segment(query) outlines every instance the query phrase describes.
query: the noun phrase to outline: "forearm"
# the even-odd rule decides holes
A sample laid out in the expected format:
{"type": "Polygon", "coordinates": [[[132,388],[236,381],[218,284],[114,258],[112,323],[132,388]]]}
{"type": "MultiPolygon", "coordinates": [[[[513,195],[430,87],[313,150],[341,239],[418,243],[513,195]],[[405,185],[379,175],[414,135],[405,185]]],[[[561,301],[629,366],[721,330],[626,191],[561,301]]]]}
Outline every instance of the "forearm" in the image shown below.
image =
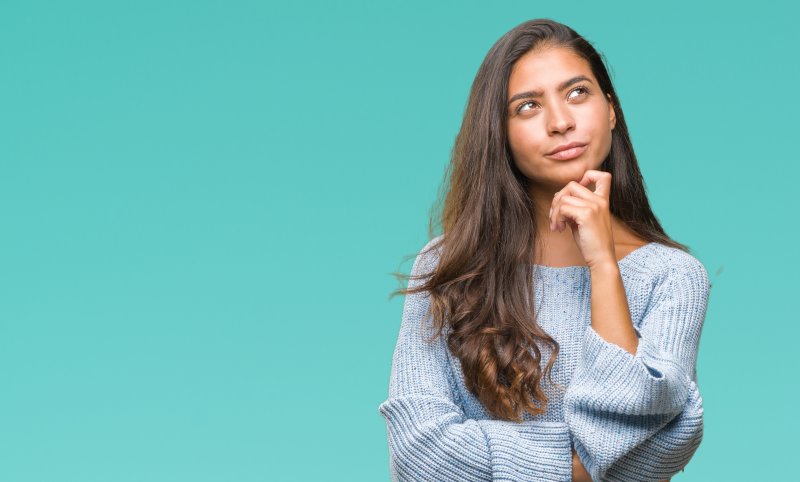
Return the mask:
{"type": "MultiPolygon", "coordinates": [[[[592,482],[591,478],[574,449],[573,448],[572,455],[572,482],[592,482]]],[[[671,479],[666,479],[659,482],[670,482],[671,479]]]]}
{"type": "Polygon", "coordinates": [[[572,482],[592,482],[590,475],[583,465],[580,459],[573,448],[572,455],[572,482]]]}
{"type": "Polygon", "coordinates": [[[565,422],[569,425],[574,447],[586,469],[595,480],[639,480],[661,481],[676,473],[687,464],[702,437],[702,401],[692,376],[695,371],[697,350],[710,284],[702,264],[692,258],[675,257],[667,267],[657,273],[643,314],[634,327],[627,306],[627,294],[619,276],[619,268],[591,268],[591,324],[587,327],[582,342],[581,355],[563,400],[565,422]]]}
{"type": "Polygon", "coordinates": [[[619,346],[632,354],[636,353],[638,345],[638,338],[632,323],[623,282],[616,262],[610,262],[600,265],[592,266],[590,270],[591,280],[591,322],[594,329],[605,340],[619,346]]]}

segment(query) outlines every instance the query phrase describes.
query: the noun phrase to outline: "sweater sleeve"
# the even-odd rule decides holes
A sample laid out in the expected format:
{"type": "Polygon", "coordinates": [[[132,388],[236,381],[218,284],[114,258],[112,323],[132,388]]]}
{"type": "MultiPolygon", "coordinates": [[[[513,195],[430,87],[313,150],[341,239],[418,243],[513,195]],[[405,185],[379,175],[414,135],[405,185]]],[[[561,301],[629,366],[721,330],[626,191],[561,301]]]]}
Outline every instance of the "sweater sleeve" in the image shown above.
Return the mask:
{"type": "Polygon", "coordinates": [[[687,402],[681,413],[653,435],[624,455],[609,468],[602,480],[623,482],[634,481],[659,481],[671,478],[686,465],[701,443],[703,435],[703,414],[702,399],[694,381],[692,381],[687,402]]]}
{"type": "Polygon", "coordinates": [[[696,359],[709,296],[710,284],[706,270],[698,260],[688,254],[673,258],[666,274],[654,290],[640,325],[635,331],[639,339],[635,355],[605,340],[589,325],[584,335],[581,356],[570,384],[564,396],[564,417],[573,436],[576,452],[594,481],[660,480],[671,477],[684,468],[700,444],[703,431],[703,414],[702,401],[696,382],[696,359]]]}
{"type": "MultiPolygon", "coordinates": [[[[502,420],[479,420],[467,418],[455,396],[452,366],[448,361],[446,340],[441,336],[431,343],[425,342],[434,332],[429,313],[430,304],[427,291],[406,296],[398,340],[393,354],[388,399],[379,405],[379,411],[386,421],[392,481],[521,481],[526,480],[549,481],[570,481],[572,474],[572,451],[569,431],[566,423],[530,421],[519,423],[502,420]]],[[[427,273],[434,265],[418,256],[411,274],[427,273]]],[[[412,279],[410,285],[420,283],[412,279]]]]}

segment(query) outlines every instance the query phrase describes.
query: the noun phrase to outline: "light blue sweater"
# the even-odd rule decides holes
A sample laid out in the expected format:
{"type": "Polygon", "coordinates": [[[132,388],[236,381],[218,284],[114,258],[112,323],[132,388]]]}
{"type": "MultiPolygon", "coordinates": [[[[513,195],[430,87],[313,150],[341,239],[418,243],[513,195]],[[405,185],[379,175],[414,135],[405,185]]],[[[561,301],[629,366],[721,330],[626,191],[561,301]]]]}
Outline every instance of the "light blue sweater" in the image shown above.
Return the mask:
{"type": "MultiPolygon", "coordinates": [[[[594,481],[658,481],[672,477],[686,466],[701,442],[703,433],[703,406],[697,383],[696,365],[699,343],[711,285],[704,265],[689,253],[660,243],[648,243],[618,261],[632,318],[639,340],[635,355],[601,337],[591,326],[591,278],[586,266],[551,267],[536,265],[533,274],[539,325],[561,345],[553,370],[553,380],[566,388],[562,391],[543,376],[542,387],[549,399],[546,413],[534,417],[526,412],[522,423],[494,419],[465,385],[459,361],[449,350],[442,336],[430,345],[423,340],[434,333],[428,309],[430,305],[427,292],[407,296],[392,362],[388,398],[377,408],[386,421],[392,481],[571,481],[573,446],[594,481]]],[[[420,252],[412,268],[412,275],[427,273],[436,265],[440,251],[420,252]]],[[[542,349],[542,368],[552,354],[546,345],[542,349]]],[[[432,239],[423,250],[440,239],[432,239]]],[[[422,283],[411,279],[412,287],[422,283]]]]}

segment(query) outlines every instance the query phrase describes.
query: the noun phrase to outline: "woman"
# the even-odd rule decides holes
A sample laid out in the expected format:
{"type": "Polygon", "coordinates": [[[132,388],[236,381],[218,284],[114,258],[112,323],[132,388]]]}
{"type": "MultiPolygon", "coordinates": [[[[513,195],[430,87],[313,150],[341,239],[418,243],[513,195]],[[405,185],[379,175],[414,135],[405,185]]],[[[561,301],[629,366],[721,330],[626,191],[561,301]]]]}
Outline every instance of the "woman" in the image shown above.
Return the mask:
{"type": "Polygon", "coordinates": [[[686,466],[703,438],[703,406],[697,384],[696,360],[710,287],[706,269],[685,247],[667,237],[650,208],[617,95],[601,58],[591,44],[567,26],[543,18],[522,23],[503,36],[489,51],[475,78],[449,169],[449,186],[441,219],[443,233],[426,244],[414,262],[406,295],[399,336],[393,357],[388,399],[378,407],[386,421],[392,480],[439,481],[521,480],[530,481],[666,481],[686,466]]]}

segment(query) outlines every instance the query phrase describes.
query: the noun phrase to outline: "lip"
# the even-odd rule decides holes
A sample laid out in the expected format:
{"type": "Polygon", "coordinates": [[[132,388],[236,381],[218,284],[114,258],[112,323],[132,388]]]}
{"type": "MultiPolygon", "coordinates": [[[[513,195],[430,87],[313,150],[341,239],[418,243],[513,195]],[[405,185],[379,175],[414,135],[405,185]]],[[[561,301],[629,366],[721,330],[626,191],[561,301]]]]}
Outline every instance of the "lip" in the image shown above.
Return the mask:
{"type": "Polygon", "coordinates": [[[580,142],[574,142],[562,145],[545,155],[554,159],[563,160],[572,159],[581,155],[586,150],[587,144],[580,142]]]}

